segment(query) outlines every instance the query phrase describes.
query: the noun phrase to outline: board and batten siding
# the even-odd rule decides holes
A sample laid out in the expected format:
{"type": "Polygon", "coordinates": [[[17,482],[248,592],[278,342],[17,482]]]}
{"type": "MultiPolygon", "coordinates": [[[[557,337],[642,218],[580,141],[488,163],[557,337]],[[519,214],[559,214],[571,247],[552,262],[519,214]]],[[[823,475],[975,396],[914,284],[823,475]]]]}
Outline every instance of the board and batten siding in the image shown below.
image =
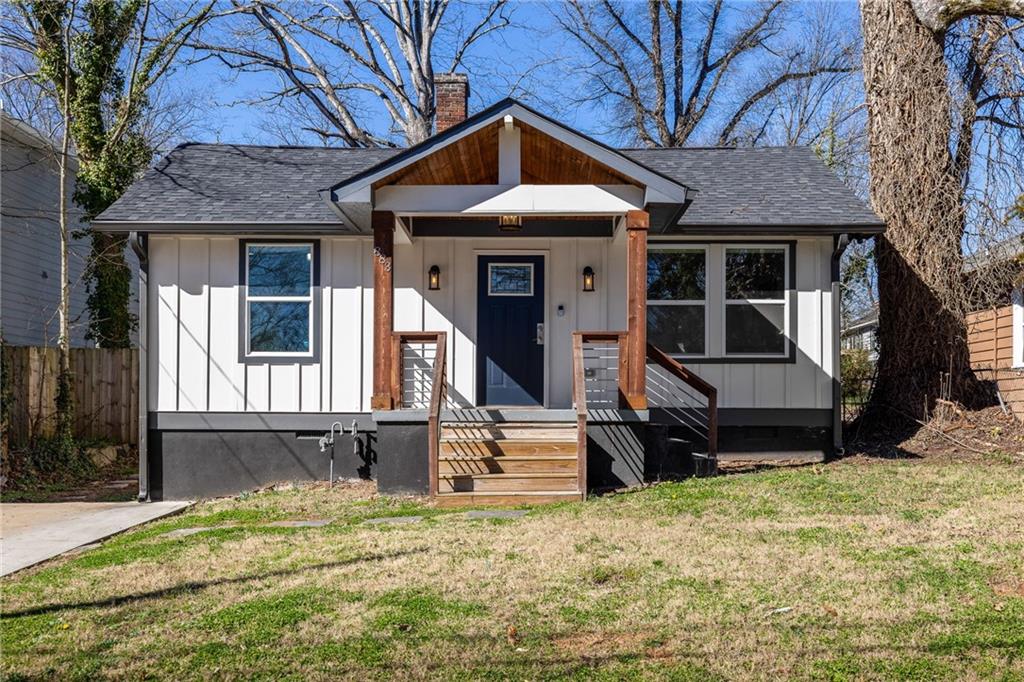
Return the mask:
{"type": "MultiPolygon", "coordinates": [[[[321,238],[320,361],[295,363],[239,361],[239,239],[234,237],[153,236],[149,241],[149,409],[157,412],[369,412],[372,386],[372,239],[357,237],[321,238]]],[[[577,329],[625,328],[625,253],[606,239],[428,238],[394,246],[394,328],[399,331],[448,331],[450,401],[465,407],[475,402],[476,367],[475,363],[477,255],[483,253],[537,253],[546,255],[547,306],[546,331],[549,406],[566,407],[571,404],[571,332],[577,329]],[[580,272],[588,264],[598,273],[598,291],[582,293],[580,272]],[[441,290],[429,291],[426,284],[427,271],[433,264],[441,267],[441,290]]]]}
{"type": "MultiPolygon", "coordinates": [[[[234,237],[153,236],[149,243],[149,314],[151,319],[149,361],[149,410],[159,411],[208,412],[369,412],[372,383],[372,240],[363,237],[321,238],[320,351],[317,362],[292,363],[240,362],[239,239],[234,237]]],[[[571,407],[571,333],[575,330],[625,329],[626,310],[625,241],[593,238],[528,239],[514,238],[426,238],[395,246],[394,270],[396,331],[448,331],[449,400],[462,407],[476,403],[476,325],[477,255],[530,253],[546,255],[546,366],[548,407],[571,407]],[[588,264],[596,271],[597,291],[581,292],[581,271],[588,264]],[[427,270],[434,264],[441,268],[441,290],[429,292],[426,283],[427,270]]],[[[719,405],[726,408],[830,408],[833,376],[830,271],[832,238],[796,239],[796,290],[789,292],[797,348],[794,363],[685,363],[719,389],[719,405]]],[[[721,325],[721,304],[709,300],[708,325],[721,325]]],[[[708,279],[722,276],[712,266],[708,279]]]]}
{"type": "MultiPolygon", "coordinates": [[[[679,361],[718,389],[719,408],[832,409],[832,380],[834,375],[831,276],[831,257],[834,246],[831,237],[796,238],[784,241],[748,237],[712,242],[709,247],[708,290],[709,294],[707,321],[710,331],[710,355],[719,356],[723,321],[721,250],[730,244],[758,245],[795,242],[795,288],[788,292],[791,324],[790,341],[796,345],[795,362],[762,363],[754,362],[688,362],[684,357],[679,361]]],[[[696,238],[685,241],[652,238],[651,243],[673,243],[681,246],[707,244],[696,238]]],[[[654,397],[651,406],[661,406],[654,397]]]]}

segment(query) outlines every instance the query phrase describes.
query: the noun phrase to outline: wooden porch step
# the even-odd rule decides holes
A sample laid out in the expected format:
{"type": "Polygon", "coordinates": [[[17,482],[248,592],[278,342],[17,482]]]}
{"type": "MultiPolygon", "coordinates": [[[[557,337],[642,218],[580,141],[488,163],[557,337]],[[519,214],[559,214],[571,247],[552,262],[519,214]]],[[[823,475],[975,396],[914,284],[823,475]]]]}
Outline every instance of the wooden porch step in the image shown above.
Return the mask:
{"type": "Polygon", "coordinates": [[[479,458],[483,457],[532,456],[538,457],[567,456],[576,457],[578,444],[574,436],[571,440],[499,439],[470,438],[441,440],[440,457],[458,457],[479,458]]]}
{"type": "Polygon", "coordinates": [[[577,478],[575,473],[545,473],[518,473],[448,474],[439,476],[439,493],[460,492],[543,492],[547,493],[560,492],[578,492],[577,478]]]}
{"type": "Polygon", "coordinates": [[[498,473],[572,473],[577,471],[577,456],[573,455],[527,456],[440,457],[439,462],[439,474],[498,473]]]}
{"type": "Polygon", "coordinates": [[[440,437],[442,441],[458,440],[493,440],[497,439],[574,441],[576,436],[576,425],[572,424],[538,422],[534,423],[481,423],[477,424],[463,423],[456,424],[446,423],[442,425],[440,437]]]}
{"type": "Polygon", "coordinates": [[[538,504],[549,504],[583,499],[579,491],[551,492],[512,492],[484,493],[483,492],[466,492],[441,493],[435,499],[437,506],[442,507],[493,506],[518,506],[538,504]]]}

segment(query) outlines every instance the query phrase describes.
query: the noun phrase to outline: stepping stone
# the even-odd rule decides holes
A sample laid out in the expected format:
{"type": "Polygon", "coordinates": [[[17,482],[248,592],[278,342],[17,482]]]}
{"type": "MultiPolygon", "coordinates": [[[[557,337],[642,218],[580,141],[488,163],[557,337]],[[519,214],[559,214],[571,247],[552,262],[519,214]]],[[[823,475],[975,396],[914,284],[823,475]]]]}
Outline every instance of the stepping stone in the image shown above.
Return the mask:
{"type": "Polygon", "coordinates": [[[175,538],[184,537],[207,531],[215,530],[215,527],[194,527],[190,528],[182,528],[173,530],[163,534],[159,537],[175,538]]]}
{"type": "Polygon", "coordinates": [[[423,520],[423,516],[400,516],[398,517],[390,517],[374,518],[368,519],[363,522],[364,524],[379,525],[385,524],[392,525],[398,525],[418,523],[423,520]]]}
{"type": "Polygon", "coordinates": [[[478,510],[466,512],[466,519],[500,519],[521,518],[527,515],[528,510],[478,510]]]}
{"type": "Polygon", "coordinates": [[[305,527],[322,527],[331,523],[332,520],[318,519],[316,520],[306,520],[280,521],[269,523],[268,526],[275,527],[302,528],[305,527]]]}

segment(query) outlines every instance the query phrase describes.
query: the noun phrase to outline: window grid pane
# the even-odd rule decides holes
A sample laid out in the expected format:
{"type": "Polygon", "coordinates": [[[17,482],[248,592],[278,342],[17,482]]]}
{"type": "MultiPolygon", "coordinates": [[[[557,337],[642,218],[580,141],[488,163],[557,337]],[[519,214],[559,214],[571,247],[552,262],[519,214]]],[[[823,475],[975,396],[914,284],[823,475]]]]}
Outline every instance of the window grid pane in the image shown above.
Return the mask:
{"type": "Polygon", "coordinates": [[[776,248],[728,248],[725,255],[726,283],[726,300],[783,300],[786,287],[786,253],[784,249],[776,248]]]}
{"type": "Polygon", "coordinates": [[[679,250],[653,250],[648,253],[647,264],[647,300],[672,300],[703,301],[706,297],[706,255],[704,249],[681,249],[679,250]]]}
{"type": "Polygon", "coordinates": [[[704,355],[706,351],[705,336],[705,306],[701,304],[681,304],[677,305],[649,304],[647,310],[647,334],[649,343],[671,355],[704,355]]]}
{"type": "Polygon", "coordinates": [[[311,268],[312,250],[310,245],[250,245],[248,252],[248,289],[250,297],[270,296],[293,297],[304,297],[310,295],[312,284],[311,268]]]}

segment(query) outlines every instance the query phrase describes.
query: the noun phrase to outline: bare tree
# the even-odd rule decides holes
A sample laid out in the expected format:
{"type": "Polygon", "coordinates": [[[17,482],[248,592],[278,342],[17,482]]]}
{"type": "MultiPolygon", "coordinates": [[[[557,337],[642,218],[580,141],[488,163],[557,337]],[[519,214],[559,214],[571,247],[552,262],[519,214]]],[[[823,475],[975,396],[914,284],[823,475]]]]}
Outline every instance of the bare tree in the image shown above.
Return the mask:
{"type": "Polygon", "coordinates": [[[996,77],[1000,42],[1019,53],[1018,25],[999,19],[981,21],[965,34],[970,47],[966,59],[952,69],[946,55],[954,22],[978,15],[1024,16],[1024,3],[1012,0],[981,3],[945,0],[866,0],[860,4],[864,37],[864,76],[867,101],[870,151],[870,194],[873,207],[887,221],[888,231],[876,244],[880,306],[880,366],[874,402],[921,414],[937,398],[942,386],[951,386],[955,397],[970,403],[981,396],[970,372],[964,316],[970,301],[969,277],[965,277],[963,249],[969,212],[967,186],[974,175],[969,164],[990,149],[979,147],[978,132],[993,123],[1002,127],[989,144],[1002,145],[1004,137],[1020,134],[1022,121],[1005,119],[1007,102],[1019,101],[1020,93],[1005,89],[1009,80],[996,77]],[[961,76],[962,94],[954,91],[955,76],[961,76]]]}
{"type": "Polygon", "coordinates": [[[722,0],[695,9],[681,0],[648,0],[642,13],[635,4],[606,0],[599,3],[568,0],[565,11],[556,14],[560,27],[574,38],[589,59],[579,65],[589,78],[589,90],[583,99],[609,105],[618,121],[618,132],[646,146],[672,147],[687,144],[702,127],[717,127],[717,132],[705,132],[704,136],[723,143],[734,142],[737,132],[764,103],[789,85],[828,74],[844,74],[856,71],[856,45],[831,34],[809,45],[785,40],[782,24],[788,4],[782,0],[768,0],[755,5],[744,5],[742,18],[727,17],[731,8],[722,0]],[[741,65],[753,58],[769,64],[737,94],[741,65]],[[686,39],[684,20],[696,17],[702,35],[692,48],[686,39]]]}
{"type": "MultiPolygon", "coordinates": [[[[57,119],[74,145],[78,166],[74,201],[84,209],[86,220],[95,217],[117,199],[151,161],[153,150],[144,134],[144,115],[157,85],[175,65],[182,45],[203,25],[212,8],[212,3],[177,6],[173,15],[153,0],[82,0],[80,8],[74,0],[19,0],[8,5],[14,10],[4,15],[0,31],[0,45],[20,55],[21,61],[12,61],[20,70],[4,78],[5,85],[31,80],[48,96],[70,107],[70,115],[60,115],[57,119]]],[[[92,231],[92,251],[88,265],[89,287],[89,336],[105,347],[127,347],[136,319],[130,311],[130,271],[124,259],[125,237],[92,231]]]]}
{"type": "Polygon", "coordinates": [[[239,72],[269,72],[278,76],[282,85],[256,102],[290,105],[299,114],[302,128],[328,142],[334,141],[349,146],[374,146],[417,143],[434,132],[434,70],[453,71],[459,68],[471,48],[485,37],[510,25],[510,15],[506,0],[492,0],[488,5],[459,5],[453,9],[450,0],[348,0],[312,2],[289,2],[285,0],[233,0],[232,7],[218,15],[227,32],[223,40],[196,41],[193,46],[239,72]],[[374,106],[382,107],[391,121],[391,129],[383,130],[373,124],[374,106]]]}

